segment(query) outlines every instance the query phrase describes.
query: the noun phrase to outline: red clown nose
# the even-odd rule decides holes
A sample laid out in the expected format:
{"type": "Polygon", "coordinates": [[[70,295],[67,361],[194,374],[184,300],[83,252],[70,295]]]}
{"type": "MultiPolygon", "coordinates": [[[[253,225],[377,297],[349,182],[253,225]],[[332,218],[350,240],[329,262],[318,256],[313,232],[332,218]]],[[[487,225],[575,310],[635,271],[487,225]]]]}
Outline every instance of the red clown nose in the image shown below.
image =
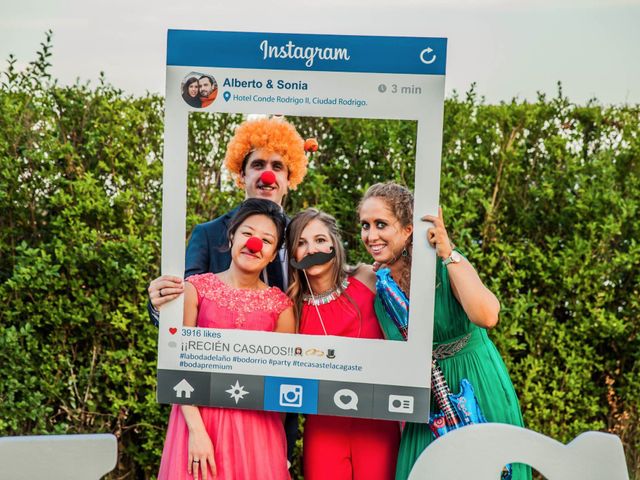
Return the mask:
{"type": "Polygon", "coordinates": [[[268,170],[262,173],[260,177],[261,182],[266,185],[270,185],[276,182],[276,177],[275,175],[272,171],[268,170]]]}
{"type": "Polygon", "coordinates": [[[250,237],[246,243],[246,247],[250,252],[255,253],[256,253],[262,250],[263,246],[263,242],[260,238],[254,237],[250,237]]]}

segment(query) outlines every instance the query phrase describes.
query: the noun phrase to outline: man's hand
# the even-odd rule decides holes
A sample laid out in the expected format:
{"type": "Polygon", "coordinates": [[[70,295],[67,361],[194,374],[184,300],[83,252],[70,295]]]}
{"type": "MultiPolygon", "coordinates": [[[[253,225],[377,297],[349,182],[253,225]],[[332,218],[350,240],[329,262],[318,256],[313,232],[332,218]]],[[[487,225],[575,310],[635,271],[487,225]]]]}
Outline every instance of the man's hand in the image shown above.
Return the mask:
{"type": "Polygon", "coordinates": [[[159,310],[162,305],[175,299],[184,292],[184,281],[179,277],[167,275],[163,275],[153,280],[148,287],[149,296],[151,303],[155,309],[159,310]]]}

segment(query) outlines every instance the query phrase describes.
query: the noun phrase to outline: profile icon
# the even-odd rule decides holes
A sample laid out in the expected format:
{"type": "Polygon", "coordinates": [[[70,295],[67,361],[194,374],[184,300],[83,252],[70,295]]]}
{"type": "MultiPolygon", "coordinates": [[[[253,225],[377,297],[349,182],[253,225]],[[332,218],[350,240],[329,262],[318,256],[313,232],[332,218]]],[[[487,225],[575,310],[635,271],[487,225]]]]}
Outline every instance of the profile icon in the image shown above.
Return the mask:
{"type": "Polygon", "coordinates": [[[205,74],[198,72],[191,72],[186,75],[181,83],[181,95],[183,99],[190,107],[197,108],[205,108],[212,104],[217,97],[218,91],[218,86],[217,82],[213,76],[209,74],[205,74]]]}

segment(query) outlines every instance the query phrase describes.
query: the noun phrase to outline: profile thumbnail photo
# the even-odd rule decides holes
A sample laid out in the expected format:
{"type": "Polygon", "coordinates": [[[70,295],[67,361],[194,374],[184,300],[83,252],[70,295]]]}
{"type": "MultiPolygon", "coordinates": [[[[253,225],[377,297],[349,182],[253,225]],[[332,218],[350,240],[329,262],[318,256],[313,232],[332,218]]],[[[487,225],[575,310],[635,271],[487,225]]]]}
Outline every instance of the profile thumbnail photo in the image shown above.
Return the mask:
{"type": "Polygon", "coordinates": [[[196,108],[206,108],[214,102],[218,94],[218,85],[216,80],[212,75],[195,72],[191,72],[186,75],[181,83],[181,94],[184,101],[190,106],[196,108]]]}

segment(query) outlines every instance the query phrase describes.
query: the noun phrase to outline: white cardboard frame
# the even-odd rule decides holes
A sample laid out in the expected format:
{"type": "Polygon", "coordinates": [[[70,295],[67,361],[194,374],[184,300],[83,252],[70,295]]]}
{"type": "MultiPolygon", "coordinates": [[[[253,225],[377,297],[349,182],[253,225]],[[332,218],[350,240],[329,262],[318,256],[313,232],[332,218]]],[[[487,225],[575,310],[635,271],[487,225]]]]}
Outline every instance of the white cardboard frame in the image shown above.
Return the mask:
{"type": "MultiPolygon", "coordinates": [[[[249,59],[245,67],[230,67],[206,64],[206,59],[196,65],[168,65],[166,79],[165,138],[163,187],[162,274],[183,276],[185,265],[187,159],[188,143],[188,119],[190,112],[197,111],[255,114],[413,120],[417,121],[414,223],[414,239],[409,340],[405,342],[236,330],[216,330],[218,338],[196,337],[206,343],[208,348],[190,352],[200,355],[210,354],[222,346],[223,350],[216,352],[232,358],[230,362],[212,361],[185,361],[180,359],[186,340],[203,334],[182,326],[183,297],[162,307],[160,318],[158,369],[163,370],[205,371],[249,375],[257,375],[425,388],[429,388],[434,301],[435,253],[426,240],[427,223],[419,220],[425,214],[436,215],[438,206],[444,96],[444,64],[441,73],[381,73],[362,71],[326,71],[305,69],[304,62],[288,59],[292,66],[289,70],[280,63],[274,68],[251,68],[257,60],[249,59]],[[214,75],[220,89],[216,101],[205,109],[190,108],[180,96],[180,86],[186,74],[193,71],[214,75]],[[300,347],[303,351],[335,349],[336,359],[298,358],[293,355],[246,354],[236,351],[244,346],[275,346],[279,352],[300,347]],[[267,80],[307,84],[306,91],[266,90],[267,80]],[[262,82],[263,88],[225,88],[225,80],[232,78],[262,82]],[[362,106],[314,103],[315,98],[359,99],[367,103],[362,106]],[[299,104],[280,101],[263,101],[267,96],[306,99],[299,104]],[[294,366],[293,360],[314,361],[325,366],[294,366]],[[250,101],[235,101],[234,93],[250,97],[250,101]],[[233,361],[234,357],[244,357],[245,362],[233,361]],[[380,85],[385,85],[388,89],[382,93],[380,85]]],[[[446,55],[445,39],[413,39],[425,48],[413,54],[417,68],[424,68],[433,57],[446,55]],[[432,47],[437,41],[444,42],[444,51],[432,47]]],[[[297,35],[290,35],[297,42],[328,38],[333,40],[366,44],[371,39],[396,40],[401,50],[403,38],[297,35]]],[[[215,32],[177,32],[210,35],[214,44],[216,35],[263,36],[274,42],[287,34],[279,34],[274,41],[270,34],[215,32]]],[[[169,35],[168,58],[175,49],[172,43],[171,31],[169,35]]]]}

